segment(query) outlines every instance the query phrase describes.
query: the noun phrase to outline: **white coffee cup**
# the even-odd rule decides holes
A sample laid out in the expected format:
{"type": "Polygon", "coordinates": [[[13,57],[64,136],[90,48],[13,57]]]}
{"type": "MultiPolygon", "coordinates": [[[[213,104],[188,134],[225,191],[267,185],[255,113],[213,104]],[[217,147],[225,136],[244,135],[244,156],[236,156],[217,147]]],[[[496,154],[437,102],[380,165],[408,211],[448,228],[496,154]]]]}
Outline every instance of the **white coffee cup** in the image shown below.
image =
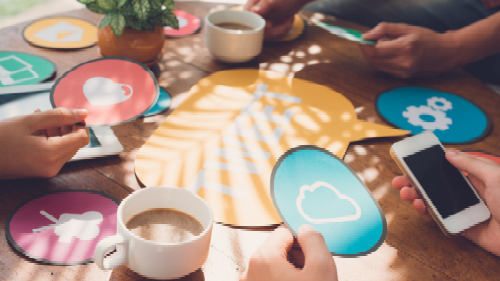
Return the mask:
{"type": "Polygon", "coordinates": [[[102,270],[111,269],[126,263],[130,269],[143,276],[152,279],[174,279],[186,276],[200,268],[207,259],[210,246],[213,218],[209,205],[197,195],[186,189],[174,187],[154,186],[135,191],[122,201],[118,209],[117,218],[117,234],[100,241],[96,247],[94,257],[96,263],[102,270]],[[139,237],[124,226],[133,216],[152,208],[172,208],[191,215],[201,223],[204,229],[202,233],[192,239],[178,243],[159,243],[139,237]],[[109,258],[103,258],[115,245],[117,252],[109,258]]]}
{"type": "Polygon", "coordinates": [[[262,48],[265,24],[265,20],[259,15],[248,11],[228,10],[222,10],[209,13],[205,19],[205,44],[213,56],[222,62],[233,63],[241,63],[249,61],[261,53],[262,48]],[[240,23],[252,27],[252,30],[234,30],[222,28],[214,25],[225,22],[240,23]]]}
{"type": "Polygon", "coordinates": [[[83,86],[83,91],[85,96],[90,103],[94,106],[98,106],[118,104],[127,100],[132,96],[133,92],[133,88],[129,85],[116,83],[112,80],[108,78],[102,77],[94,77],[88,79],[83,86]],[[122,88],[124,87],[128,88],[128,93],[122,88]]]}

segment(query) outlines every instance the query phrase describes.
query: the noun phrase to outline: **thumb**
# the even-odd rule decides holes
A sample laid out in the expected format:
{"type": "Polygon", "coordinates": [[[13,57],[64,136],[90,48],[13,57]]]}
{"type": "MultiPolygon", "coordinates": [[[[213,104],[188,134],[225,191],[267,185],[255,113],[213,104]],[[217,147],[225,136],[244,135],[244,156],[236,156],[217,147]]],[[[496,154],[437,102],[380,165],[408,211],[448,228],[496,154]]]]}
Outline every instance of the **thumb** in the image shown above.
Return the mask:
{"type": "Polygon", "coordinates": [[[56,109],[49,110],[42,112],[37,112],[30,116],[31,121],[32,130],[37,130],[51,128],[73,125],[79,122],[83,122],[88,114],[87,109],[74,109],[58,108],[56,109]]]}
{"type": "Polygon", "coordinates": [[[364,40],[375,41],[382,39],[386,37],[393,39],[409,33],[412,27],[406,24],[380,22],[376,27],[362,35],[364,40]]]}
{"type": "MultiPolygon", "coordinates": [[[[489,177],[494,174],[498,172],[498,167],[469,154],[460,152],[456,150],[451,149],[446,152],[446,157],[449,162],[455,167],[460,170],[468,173],[470,178],[476,178],[483,183],[487,182],[489,177]]],[[[483,199],[485,184],[476,184],[475,182],[474,186],[479,193],[483,199]]]]}
{"type": "Polygon", "coordinates": [[[322,265],[327,264],[332,262],[332,258],[331,254],[328,249],[324,239],[322,235],[318,232],[310,225],[304,225],[299,228],[298,234],[298,242],[304,254],[305,262],[304,269],[313,270],[319,269],[322,265]]]}
{"type": "Polygon", "coordinates": [[[294,237],[286,227],[278,227],[268,238],[265,242],[261,247],[264,251],[270,255],[278,255],[286,258],[288,252],[293,245],[294,241],[294,237]]]}
{"type": "Polygon", "coordinates": [[[271,5],[269,1],[260,0],[259,2],[259,0],[254,2],[256,3],[251,7],[249,9],[250,11],[260,15],[263,16],[267,14],[271,8],[271,5]]]}

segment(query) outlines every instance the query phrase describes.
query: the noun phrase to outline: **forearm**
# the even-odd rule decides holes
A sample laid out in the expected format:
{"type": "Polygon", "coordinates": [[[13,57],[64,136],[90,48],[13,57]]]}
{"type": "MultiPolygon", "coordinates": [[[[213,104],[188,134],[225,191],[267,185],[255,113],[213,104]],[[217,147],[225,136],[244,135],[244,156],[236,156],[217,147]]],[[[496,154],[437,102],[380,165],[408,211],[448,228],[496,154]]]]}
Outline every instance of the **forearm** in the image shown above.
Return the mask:
{"type": "Polygon", "coordinates": [[[453,31],[448,31],[446,34],[456,47],[456,52],[454,55],[457,61],[457,66],[463,66],[486,57],[500,52],[500,12],[499,12],[485,19],[481,20],[461,29],[453,31]]]}

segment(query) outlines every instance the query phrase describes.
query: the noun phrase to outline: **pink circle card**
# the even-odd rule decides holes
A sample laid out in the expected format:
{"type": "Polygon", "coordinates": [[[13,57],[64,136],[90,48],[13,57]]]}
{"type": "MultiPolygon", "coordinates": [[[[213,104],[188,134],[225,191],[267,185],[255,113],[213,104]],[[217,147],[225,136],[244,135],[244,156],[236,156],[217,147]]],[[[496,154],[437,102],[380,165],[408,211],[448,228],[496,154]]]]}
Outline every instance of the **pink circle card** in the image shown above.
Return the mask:
{"type": "Polygon", "coordinates": [[[117,226],[117,212],[119,201],[103,193],[95,191],[71,191],[60,191],[49,193],[28,201],[16,209],[9,217],[6,224],[6,234],[9,241],[18,251],[27,256],[41,262],[60,265],[69,265],[82,264],[93,261],[95,247],[100,240],[116,234],[117,226]]]}
{"type": "Polygon", "coordinates": [[[179,29],[177,30],[173,28],[169,27],[164,27],[165,35],[168,37],[181,37],[197,33],[201,28],[202,23],[200,18],[194,15],[184,11],[180,10],[174,10],[173,13],[177,17],[179,25],[179,29]]]}
{"type": "Polygon", "coordinates": [[[143,115],[154,106],[158,98],[159,92],[158,82],[151,71],[144,65],[134,61],[120,57],[108,57],[87,62],[79,65],[67,72],[57,80],[51,91],[50,97],[53,108],[62,107],[76,109],[88,109],[88,115],[85,121],[88,126],[114,125],[132,120],[143,115]]]}

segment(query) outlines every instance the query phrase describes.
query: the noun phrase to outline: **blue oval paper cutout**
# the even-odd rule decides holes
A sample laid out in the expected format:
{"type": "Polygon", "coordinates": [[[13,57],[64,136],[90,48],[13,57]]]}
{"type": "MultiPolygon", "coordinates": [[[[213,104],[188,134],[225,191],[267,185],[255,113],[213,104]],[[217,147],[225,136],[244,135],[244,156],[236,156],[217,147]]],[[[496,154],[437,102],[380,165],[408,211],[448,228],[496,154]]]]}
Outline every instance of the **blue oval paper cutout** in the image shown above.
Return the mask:
{"type": "Polygon", "coordinates": [[[327,150],[311,145],[305,145],[291,149],[284,154],[274,166],[271,181],[271,195],[275,206],[281,218],[294,236],[302,224],[309,224],[322,234],[330,252],[337,256],[353,257],[366,255],[376,250],[384,242],[387,232],[387,226],[385,216],[377,202],[368,189],[351,168],[336,156],[327,150]]]}
{"type": "Polygon", "coordinates": [[[426,130],[431,130],[439,139],[442,143],[449,144],[464,144],[478,141],[487,134],[491,126],[490,120],[482,110],[474,104],[467,100],[454,94],[443,92],[428,88],[418,87],[400,87],[381,94],[375,101],[376,107],[380,115],[387,121],[397,127],[405,130],[409,130],[414,135],[419,134],[426,130]]]}
{"type": "Polygon", "coordinates": [[[165,111],[169,109],[171,102],[172,99],[169,93],[165,91],[162,87],[160,87],[160,91],[157,102],[156,103],[148,112],[143,115],[147,117],[157,115],[160,113],[165,111]]]}

